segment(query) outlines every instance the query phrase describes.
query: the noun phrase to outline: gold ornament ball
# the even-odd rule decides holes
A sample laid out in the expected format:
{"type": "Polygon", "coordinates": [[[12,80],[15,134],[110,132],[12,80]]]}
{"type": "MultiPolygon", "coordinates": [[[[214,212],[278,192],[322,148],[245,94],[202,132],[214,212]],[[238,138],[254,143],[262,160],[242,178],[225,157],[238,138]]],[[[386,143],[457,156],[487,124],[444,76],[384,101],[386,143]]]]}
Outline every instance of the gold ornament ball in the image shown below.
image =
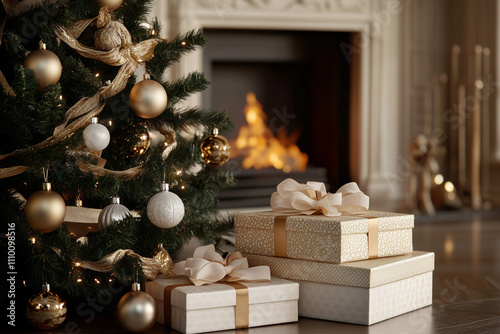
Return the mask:
{"type": "Polygon", "coordinates": [[[38,81],[39,85],[39,89],[43,89],[50,84],[54,84],[58,82],[61,76],[62,72],[62,66],[60,61],[58,57],[52,52],[46,49],[45,44],[41,43],[40,45],[40,49],[30,52],[24,61],[23,66],[34,71],[34,76],[38,81]]]}
{"type": "Polygon", "coordinates": [[[150,139],[149,134],[147,130],[143,131],[136,134],[132,144],[129,149],[126,157],[128,158],[135,157],[141,155],[147,151],[150,145],[150,139]]]}
{"type": "Polygon", "coordinates": [[[113,141],[116,147],[120,148],[127,158],[132,158],[141,155],[147,151],[150,145],[150,140],[149,133],[146,127],[142,125],[132,125],[123,130],[115,137],[113,141]]]}
{"type": "Polygon", "coordinates": [[[101,6],[106,6],[111,11],[113,11],[117,9],[122,5],[123,1],[124,0],[98,0],[101,6]]]}
{"type": "Polygon", "coordinates": [[[67,311],[66,302],[58,295],[50,291],[50,284],[44,284],[42,288],[42,292],[28,300],[26,308],[26,317],[32,325],[38,329],[47,330],[56,328],[62,324],[66,318],[67,311]]]}
{"type": "Polygon", "coordinates": [[[202,158],[206,164],[212,167],[218,167],[223,165],[229,160],[230,154],[230,146],[228,141],[225,137],[218,134],[218,129],[214,129],[211,135],[204,139],[200,146],[201,154],[202,158]]]}
{"type": "Polygon", "coordinates": [[[43,190],[37,191],[28,198],[24,208],[26,220],[31,227],[32,228],[42,233],[46,233],[51,232],[59,228],[62,224],[64,220],[66,211],[66,206],[63,198],[57,193],[51,190],[51,184],[47,182],[43,184],[43,190]]]}
{"type": "Polygon", "coordinates": [[[140,285],[136,282],[133,286],[133,290],[124,295],[120,300],[117,306],[117,315],[118,321],[122,328],[129,332],[137,333],[144,332],[152,328],[156,322],[157,312],[156,304],[154,298],[150,295],[144,292],[140,291],[140,285]]]}
{"type": "Polygon", "coordinates": [[[164,111],[167,105],[167,95],[165,90],[161,84],[153,80],[145,79],[135,84],[130,93],[129,100],[134,113],[138,116],[145,119],[151,119],[156,117],[164,111]]]}

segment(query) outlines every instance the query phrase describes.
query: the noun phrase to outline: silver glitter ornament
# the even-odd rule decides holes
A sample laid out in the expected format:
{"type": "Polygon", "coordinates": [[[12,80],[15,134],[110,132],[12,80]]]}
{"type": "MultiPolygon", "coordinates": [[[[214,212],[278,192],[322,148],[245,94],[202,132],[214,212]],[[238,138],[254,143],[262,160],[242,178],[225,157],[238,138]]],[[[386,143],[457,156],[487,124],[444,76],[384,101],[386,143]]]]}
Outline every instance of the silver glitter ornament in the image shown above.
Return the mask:
{"type": "Polygon", "coordinates": [[[117,196],[112,197],[111,204],[102,209],[99,215],[98,220],[99,227],[101,230],[107,227],[115,224],[121,221],[127,217],[132,215],[131,213],[124,205],[120,204],[120,198],[117,196]]]}
{"type": "Polygon", "coordinates": [[[172,228],[182,221],[184,214],[184,205],[181,199],[175,193],[169,192],[169,185],[163,181],[161,191],[153,196],[148,203],[147,210],[147,214],[152,223],[161,228],[172,228]]]}

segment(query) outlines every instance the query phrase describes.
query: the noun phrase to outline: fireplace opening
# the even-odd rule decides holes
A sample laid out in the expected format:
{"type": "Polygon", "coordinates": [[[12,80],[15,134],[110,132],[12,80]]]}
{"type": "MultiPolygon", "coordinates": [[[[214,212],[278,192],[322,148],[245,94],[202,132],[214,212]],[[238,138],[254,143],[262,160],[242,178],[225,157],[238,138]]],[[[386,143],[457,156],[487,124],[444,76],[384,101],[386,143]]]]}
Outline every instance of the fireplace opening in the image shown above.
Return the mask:
{"type": "Polygon", "coordinates": [[[229,165],[239,182],[238,188],[222,192],[219,196],[222,208],[268,206],[271,193],[284,178],[291,177],[300,182],[311,180],[324,182],[334,188],[350,181],[349,168],[350,157],[349,150],[351,71],[352,64],[345,58],[340,46],[350,42],[351,32],[284,31],[204,29],[207,43],[203,51],[204,73],[212,84],[203,94],[203,107],[228,111],[234,128],[226,134],[234,151],[242,154],[232,157],[236,164],[229,165]],[[281,142],[286,149],[295,143],[300,153],[307,155],[307,166],[303,163],[285,163],[263,168],[257,163],[249,169],[244,168],[248,150],[237,149],[237,140],[243,129],[249,126],[245,111],[248,106],[249,95],[261,105],[267,128],[267,135],[281,142]],[[278,168],[281,164],[286,168],[278,168]]]}

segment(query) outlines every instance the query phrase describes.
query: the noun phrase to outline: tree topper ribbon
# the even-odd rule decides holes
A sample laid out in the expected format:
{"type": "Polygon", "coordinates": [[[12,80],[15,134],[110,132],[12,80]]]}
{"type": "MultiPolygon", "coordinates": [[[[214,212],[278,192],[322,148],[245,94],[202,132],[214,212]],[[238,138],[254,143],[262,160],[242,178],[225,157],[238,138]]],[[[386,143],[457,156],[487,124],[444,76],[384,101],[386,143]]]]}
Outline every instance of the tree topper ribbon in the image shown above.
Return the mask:
{"type": "Polygon", "coordinates": [[[290,178],[288,178],[280,183],[277,187],[277,191],[272,194],[270,203],[273,211],[283,213],[297,213],[309,215],[316,214],[322,214],[326,216],[338,216],[348,213],[355,213],[368,210],[369,206],[369,197],[363,193],[355,182],[348,183],[338,189],[336,193],[327,193],[324,183],[310,181],[305,184],[301,184],[290,178]]]}
{"type": "Polygon", "coordinates": [[[221,281],[233,282],[238,281],[270,281],[270,270],[268,266],[260,266],[249,268],[247,259],[239,252],[230,253],[225,259],[215,251],[215,247],[211,245],[196,247],[193,257],[175,264],[174,270],[176,275],[184,275],[188,277],[194,285],[199,286],[216,282],[221,281]]]}

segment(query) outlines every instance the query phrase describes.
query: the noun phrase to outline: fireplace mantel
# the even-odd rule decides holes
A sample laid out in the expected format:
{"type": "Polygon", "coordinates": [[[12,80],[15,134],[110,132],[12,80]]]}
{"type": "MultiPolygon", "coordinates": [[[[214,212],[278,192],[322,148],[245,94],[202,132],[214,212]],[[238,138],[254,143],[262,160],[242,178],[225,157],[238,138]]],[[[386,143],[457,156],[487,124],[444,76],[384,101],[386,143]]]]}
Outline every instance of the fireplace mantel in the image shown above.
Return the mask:
{"type": "MultiPolygon", "coordinates": [[[[355,32],[352,45],[343,46],[352,57],[359,57],[359,68],[354,70],[358,72],[359,90],[351,104],[353,108],[351,112],[351,132],[356,137],[351,139],[351,161],[338,163],[350,163],[352,176],[371,197],[376,207],[378,199],[397,201],[404,197],[404,183],[397,173],[402,157],[410,140],[404,128],[408,118],[407,113],[402,108],[403,102],[401,97],[404,92],[401,86],[403,74],[404,50],[401,46],[403,34],[402,23],[404,9],[402,3],[396,0],[196,0],[155,1],[155,14],[164,26],[163,37],[169,38],[196,28],[295,30],[328,31],[346,31],[355,32]]],[[[203,50],[199,50],[187,56],[166,74],[172,79],[183,76],[192,71],[203,71],[203,50]]],[[[185,101],[186,105],[201,105],[201,94],[197,94],[185,101]]]]}

